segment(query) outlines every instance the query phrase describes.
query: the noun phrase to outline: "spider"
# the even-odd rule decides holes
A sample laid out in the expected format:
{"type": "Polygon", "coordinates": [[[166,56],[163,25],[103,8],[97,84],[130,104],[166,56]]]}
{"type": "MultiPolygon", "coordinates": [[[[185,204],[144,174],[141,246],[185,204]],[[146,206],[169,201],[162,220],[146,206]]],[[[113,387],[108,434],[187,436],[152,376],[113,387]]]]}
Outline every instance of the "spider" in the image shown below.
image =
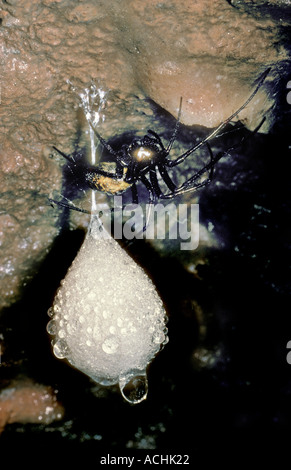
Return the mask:
{"type": "MultiPolygon", "coordinates": [[[[133,204],[138,204],[137,182],[142,182],[148,192],[150,205],[159,200],[171,199],[188,192],[194,191],[207,185],[212,179],[215,164],[234,147],[225,152],[221,152],[214,156],[208,143],[210,139],[214,138],[219,132],[223,128],[246,107],[256,94],[271,69],[267,69],[260,78],[256,87],[250,96],[240,108],[225,120],[206,137],[174,160],[169,158],[169,154],[176,139],[179,127],[182,103],[181,97],[176,126],[166,148],[158,134],[152,130],[148,130],[147,134],[142,138],[133,140],[130,145],[123,145],[120,150],[116,151],[108,144],[94,127],[90,124],[97,138],[102,145],[114,158],[114,162],[104,162],[95,167],[91,166],[83,166],[80,170],[74,158],[53,147],[56,151],[70,162],[70,170],[84,180],[80,182],[87,188],[101,191],[111,195],[118,195],[131,188],[133,204]],[[169,176],[168,169],[178,166],[203,145],[207,145],[210,155],[210,161],[192,176],[178,187],[169,176]],[[165,184],[167,191],[163,193],[158,180],[157,170],[165,184]],[[208,172],[208,177],[201,182],[201,177],[208,172]]],[[[85,210],[61,201],[50,199],[50,202],[82,212],[89,212],[85,210]]],[[[256,130],[262,125],[263,120],[256,130]]]]}

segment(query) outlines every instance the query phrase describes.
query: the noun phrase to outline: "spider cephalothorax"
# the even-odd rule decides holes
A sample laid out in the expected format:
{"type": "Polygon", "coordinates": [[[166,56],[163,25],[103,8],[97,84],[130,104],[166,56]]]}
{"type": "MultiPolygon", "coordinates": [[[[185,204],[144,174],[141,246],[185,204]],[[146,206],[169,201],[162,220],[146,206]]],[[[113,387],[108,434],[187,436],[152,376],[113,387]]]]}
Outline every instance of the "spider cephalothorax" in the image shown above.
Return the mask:
{"type": "MultiPolygon", "coordinates": [[[[123,145],[119,150],[115,150],[106,142],[95,128],[91,125],[98,140],[113,158],[114,162],[104,162],[95,167],[84,167],[81,173],[85,184],[88,188],[101,191],[111,195],[120,194],[130,188],[132,192],[132,201],[138,204],[138,194],[136,184],[141,181],[149,193],[149,203],[153,204],[159,199],[171,199],[177,196],[200,188],[208,184],[211,180],[215,163],[232,149],[222,152],[214,156],[208,144],[209,140],[218,135],[219,131],[223,128],[246,107],[256,94],[263,83],[270,70],[269,68],[262,74],[254,91],[242,106],[215,129],[206,137],[175,159],[170,158],[170,152],[177,135],[179,127],[182,102],[181,98],[176,126],[166,148],[158,134],[151,130],[142,138],[136,139],[129,145],[123,145]],[[210,155],[210,162],[203,167],[179,186],[175,185],[167,170],[181,164],[181,163],[203,145],[207,145],[210,155]],[[159,182],[158,175],[167,189],[163,191],[159,182]],[[208,178],[201,179],[207,172],[208,178]]],[[[72,173],[77,166],[75,160],[54,147],[57,151],[69,161],[72,173]]],[[[59,201],[50,200],[57,204],[79,210],[75,207],[59,201]]]]}
{"type": "Polygon", "coordinates": [[[160,157],[162,150],[163,152],[163,147],[160,142],[159,139],[151,137],[148,134],[139,140],[134,140],[132,144],[127,147],[127,153],[132,160],[136,162],[141,166],[145,166],[149,164],[155,164],[160,157]]]}

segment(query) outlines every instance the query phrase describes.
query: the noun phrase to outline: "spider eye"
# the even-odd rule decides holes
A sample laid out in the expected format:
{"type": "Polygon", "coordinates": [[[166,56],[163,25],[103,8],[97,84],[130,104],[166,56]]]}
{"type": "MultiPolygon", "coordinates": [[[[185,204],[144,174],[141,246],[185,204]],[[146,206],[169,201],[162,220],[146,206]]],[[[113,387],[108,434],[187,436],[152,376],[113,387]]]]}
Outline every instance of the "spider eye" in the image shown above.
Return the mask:
{"type": "Polygon", "coordinates": [[[139,162],[147,161],[151,160],[154,156],[155,154],[154,150],[148,147],[143,146],[139,146],[132,151],[132,157],[139,162]]]}

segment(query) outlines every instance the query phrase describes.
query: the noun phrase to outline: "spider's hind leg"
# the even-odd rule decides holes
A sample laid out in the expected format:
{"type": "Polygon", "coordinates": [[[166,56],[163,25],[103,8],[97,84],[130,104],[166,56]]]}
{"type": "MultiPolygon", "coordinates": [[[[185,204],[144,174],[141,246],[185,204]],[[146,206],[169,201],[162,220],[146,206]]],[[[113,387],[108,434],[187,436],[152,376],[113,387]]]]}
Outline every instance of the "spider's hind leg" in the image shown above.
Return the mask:
{"type": "MultiPolygon", "coordinates": [[[[206,145],[210,155],[210,159],[209,163],[196,173],[190,178],[181,185],[177,190],[181,194],[201,188],[207,185],[212,181],[214,172],[214,168],[216,161],[213,154],[212,150],[209,144],[207,142],[206,145]],[[198,182],[197,181],[200,177],[204,175],[207,171],[209,172],[207,178],[202,181],[198,182]]],[[[220,153],[219,158],[220,160],[221,155],[220,153]]]]}
{"type": "Polygon", "coordinates": [[[48,198],[48,200],[51,204],[52,207],[54,207],[54,203],[55,204],[61,207],[67,208],[71,210],[73,210],[84,213],[91,214],[91,211],[86,210],[78,207],[73,204],[74,203],[65,202],[57,200],[50,198],[48,198]]]}
{"type": "Polygon", "coordinates": [[[210,156],[210,160],[208,164],[207,164],[190,178],[184,182],[181,186],[177,187],[170,193],[161,196],[161,199],[170,199],[188,192],[194,191],[203,187],[207,185],[212,181],[213,177],[215,163],[224,155],[219,154],[219,156],[214,157],[213,153],[209,144],[206,143],[210,156]],[[201,176],[207,172],[209,172],[208,176],[205,180],[196,182],[201,176]]]}

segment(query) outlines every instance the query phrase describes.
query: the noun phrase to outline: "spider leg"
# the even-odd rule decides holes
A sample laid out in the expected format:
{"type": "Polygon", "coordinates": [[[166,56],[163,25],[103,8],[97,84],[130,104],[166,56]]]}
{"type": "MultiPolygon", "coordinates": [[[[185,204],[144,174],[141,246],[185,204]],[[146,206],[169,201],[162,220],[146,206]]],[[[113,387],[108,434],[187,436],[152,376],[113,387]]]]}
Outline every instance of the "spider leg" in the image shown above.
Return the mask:
{"type": "Polygon", "coordinates": [[[161,199],[171,199],[179,195],[199,189],[207,185],[212,181],[215,163],[219,160],[233,148],[232,148],[225,152],[220,152],[215,158],[212,151],[208,143],[205,145],[207,145],[210,155],[210,161],[202,168],[190,178],[183,183],[180,187],[177,187],[170,193],[162,196],[161,199]],[[209,170],[208,178],[201,182],[194,183],[195,181],[209,170]]]}
{"type": "Polygon", "coordinates": [[[239,7],[235,5],[232,4],[232,0],[226,0],[229,5],[234,8],[239,10],[239,7]]]}
{"type": "Polygon", "coordinates": [[[71,156],[67,155],[57,148],[58,147],[53,146],[52,148],[55,150],[63,157],[71,163],[75,164],[75,161],[71,156]]]}
{"type": "Polygon", "coordinates": [[[210,162],[206,165],[194,175],[185,182],[183,183],[180,188],[184,191],[183,192],[195,190],[199,188],[203,187],[207,185],[212,181],[213,177],[215,163],[228,153],[230,151],[234,149],[232,148],[230,149],[226,152],[220,152],[215,158],[212,151],[208,143],[206,144],[207,146],[209,151],[210,157],[210,162]],[[209,171],[208,178],[201,182],[193,185],[194,182],[207,171],[209,171]]]}
{"type": "Polygon", "coordinates": [[[84,213],[91,214],[91,212],[84,209],[79,208],[71,203],[72,204],[56,200],[49,198],[48,199],[52,206],[53,208],[53,204],[55,204],[59,206],[73,210],[84,213]]]}
{"type": "Polygon", "coordinates": [[[143,183],[147,190],[149,194],[149,201],[148,199],[149,204],[153,204],[155,203],[157,199],[154,191],[152,187],[152,185],[147,179],[144,175],[141,175],[139,179],[143,183]]]}
{"type": "Polygon", "coordinates": [[[137,188],[135,183],[133,183],[131,187],[132,199],[132,203],[134,204],[138,204],[138,195],[137,188]]]}
{"type": "Polygon", "coordinates": [[[156,132],[150,129],[147,130],[148,134],[150,134],[155,137],[156,140],[160,146],[161,146],[162,150],[166,150],[160,137],[156,132]]]}
{"type": "Polygon", "coordinates": [[[214,156],[211,148],[209,144],[207,142],[206,145],[208,149],[210,156],[210,170],[208,178],[209,182],[213,179],[214,165],[215,164],[214,160],[214,156]]]}
{"type": "Polygon", "coordinates": [[[215,137],[223,127],[224,127],[245,108],[254,97],[258,91],[271,69],[272,68],[268,68],[262,75],[255,89],[249,97],[241,107],[235,112],[225,120],[216,128],[205,138],[197,144],[193,146],[187,151],[180,156],[175,160],[166,160],[165,162],[167,166],[172,167],[178,165],[183,162],[186,158],[211,139],[215,137]]]}
{"type": "MultiPolygon", "coordinates": [[[[156,197],[153,190],[152,185],[147,179],[144,175],[141,175],[139,179],[144,185],[148,191],[149,194],[149,198],[148,203],[150,207],[150,209],[148,212],[148,214],[146,222],[141,231],[139,232],[138,233],[136,237],[138,238],[138,235],[144,233],[146,230],[148,226],[151,209],[156,201],[156,197]]],[[[134,204],[138,204],[138,196],[136,187],[135,182],[132,186],[132,192],[133,202],[134,204]]],[[[129,245],[132,243],[131,241],[129,245]]]]}
{"type": "Polygon", "coordinates": [[[171,192],[175,191],[177,187],[170,177],[164,163],[162,163],[158,165],[158,169],[162,178],[169,189],[171,192]]]}
{"type": "Polygon", "coordinates": [[[151,185],[146,178],[146,177],[143,176],[141,180],[146,187],[149,193],[148,207],[149,209],[147,212],[147,216],[144,227],[143,226],[142,233],[146,232],[146,230],[149,224],[150,217],[152,210],[153,207],[157,200],[157,199],[151,187],[151,185]]]}
{"type": "MultiPolygon", "coordinates": [[[[58,147],[53,146],[52,148],[55,150],[70,163],[73,165],[68,165],[68,168],[72,175],[76,178],[77,174],[76,169],[76,162],[72,156],[66,154],[57,148],[58,147]]],[[[79,187],[78,183],[77,182],[77,187],[79,187]]]]}
{"type": "Polygon", "coordinates": [[[90,121],[89,123],[90,125],[93,130],[93,131],[97,138],[101,143],[107,150],[110,153],[117,158],[119,158],[119,157],[118,153],[114,151],[114,150],[103,138],[94,127],[92,123],[90,121]]]}
{"type": "Polygon", "coordinates": [[[150,178],[151,187],[156,197],[159,198],[162,194],[158,181],[156,171],[155,169],[150,169],[150,170],[149,174],[150,178]]]}
{"type": "MultiPolygon", "coordinates": [[[[208,143],[206,143],[211,157],[210,161],[202,168],[190,178],[177,188],[171,193],[161,196],[161,199],[171,199],[176,196],[184,194],[184,193],[194,191],[203,187],[210,183],[213,177],[214,167],[217,162],[226,155],[241,145],[246,138],[245,136],[239,143],[230,148],[227,151],[219,152],[215,157],[208,143]],[[210,171],[208,178],[200,183],[194,184],[196,180],[206,172],[206,171],[210,171]]],[[[264,117],[258,126],[252,131],[252,135],[258,132],[259,128],[261,127],[264,122],[266,118],[264,117]]]]}
{"type": "MultiPolygon", "coordinates": [[[[88,214],[92,214],[92,211],[87,211],[89,210],[82,209],[74,205],[72,204],[74,203],[68,203],[61,201],[48,198],[48,199],[52,206],[53,208],[53,204],[55,204],[61,207],[67,208],[71,210],[74,210],[79,212],[88,214]]],[[[117,210],[120,211],[122,211],[125,207],[126,206],[122,206],[122,208],[110,208],[105,210],[100,210],[99,212],[99,216],[101,216],[104,212],[108,212],[112,213],[117,210]]]]}
{"type": "Polygon", "coordinates": [[[167,147],[167,149],[165,148],[161,139],[159,135],[154,131],[150,129],[149,128],[148,133],[155,137],[156,141],[158,142],[161,147],[164,152],[165,150],[165,154],[168,155],[176,138],[180,124],[180,120],[182,105],[182,96],[180,99],[180,103],[179,108],[178,115],[173,134],[172,134],[171,138],[167,147]]]}
{"type": "Polygon", "coordinates": [[[180,121],[182,106],[182,96],[180,99],[179,109],[177,119],[174,130],[168,145],[166,150],[166,154],[168,155],[172,147],[174,142],[176,139],[179,127],[180,127],[180,121]]]}

